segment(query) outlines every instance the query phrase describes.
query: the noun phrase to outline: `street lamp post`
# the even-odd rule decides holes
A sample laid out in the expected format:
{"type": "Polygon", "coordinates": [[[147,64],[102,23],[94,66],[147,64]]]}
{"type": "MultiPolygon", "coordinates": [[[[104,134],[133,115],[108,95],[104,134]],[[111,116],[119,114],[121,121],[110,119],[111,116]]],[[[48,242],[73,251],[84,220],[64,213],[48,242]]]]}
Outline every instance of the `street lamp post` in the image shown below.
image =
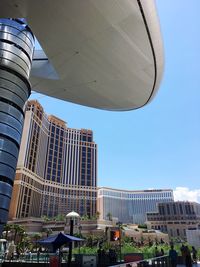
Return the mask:
{"type": "Polygon", "coordinates": [[[120,262],[121,264],[122,256],[122,241],[121,243],[122,239],[121,241],[122,235],[122,230],[121,232],[122,228],[122,224],[123,226],[122,222],[118,222],[117,224],[119,228],[119,240],[120,254],[120,262]]]}
{"type": "MultiPolygon", "coordinates": [[[[69,219],[70,229],[70,235],[73,236],[74,224],[75,219],[81,218],[79,217],[81,216],[77,213],[73,211],[69,213],[66,216],[66,220],[69,219]]],[[[73,245],[72,247],[72,242],[70,242],[69,245],[68,263],[68,267],[70,267],[71,263],[72,255],[72,251],[73,245]]]]}

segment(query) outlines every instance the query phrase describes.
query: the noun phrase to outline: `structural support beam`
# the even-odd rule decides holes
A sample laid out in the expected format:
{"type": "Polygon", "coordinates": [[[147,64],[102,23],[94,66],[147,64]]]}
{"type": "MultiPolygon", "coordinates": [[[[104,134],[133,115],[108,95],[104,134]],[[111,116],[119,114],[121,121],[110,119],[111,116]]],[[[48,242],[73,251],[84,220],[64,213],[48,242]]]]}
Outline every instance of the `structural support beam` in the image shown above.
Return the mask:
{"type": "Polygon", "coordinates": [[[31,87],[29,81],[29,76],[31,68],[34,46],[34,37],[31,31],[23,21],[18,19],[0,19],[0,236],[4,226],[7,222],[9,207],[16,168],[24,120],[24,105],[28,98],[31,92],[31,87]]]}

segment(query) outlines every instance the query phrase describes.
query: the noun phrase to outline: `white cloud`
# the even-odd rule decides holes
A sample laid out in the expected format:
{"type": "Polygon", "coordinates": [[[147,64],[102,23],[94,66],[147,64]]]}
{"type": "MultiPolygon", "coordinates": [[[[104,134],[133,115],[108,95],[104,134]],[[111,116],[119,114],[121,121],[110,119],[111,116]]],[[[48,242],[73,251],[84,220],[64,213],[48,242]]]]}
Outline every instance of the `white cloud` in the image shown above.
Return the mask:
{"type": "Polygon", "coordinates": [[[176,189],[174,191],[174,200],[176,201],[180,200],[178,201],[189,201],[200,202],[200,189],[190,190],[189,188],[185,187],[176,187],[176,189]]]}

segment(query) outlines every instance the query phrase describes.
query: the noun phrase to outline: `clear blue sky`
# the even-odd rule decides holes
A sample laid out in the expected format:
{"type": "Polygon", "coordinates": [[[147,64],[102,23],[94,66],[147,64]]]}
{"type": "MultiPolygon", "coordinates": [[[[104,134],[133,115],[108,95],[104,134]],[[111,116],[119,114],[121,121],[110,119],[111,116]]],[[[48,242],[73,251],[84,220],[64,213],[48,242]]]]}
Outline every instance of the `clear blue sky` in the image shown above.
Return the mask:
{"type": "Polygon", "coordinates": [[[98,185],[126,189],[169,188],[186,187],[192,190],[200,188],[199,180],[200,176],[200,13],[200,0],[156,0],[164,43],[165,55],[165,70],[160,88],[154,100],[144,108],[135,111],[123,112],[113,112],[97,110],[73,104],[36,94],[33,94],[31,98],[38,99],[48,114],[53,114],[68,122],[68,126],[74,128],[88,128],[93,130],[95,141],[98,145],[98,185]]]}

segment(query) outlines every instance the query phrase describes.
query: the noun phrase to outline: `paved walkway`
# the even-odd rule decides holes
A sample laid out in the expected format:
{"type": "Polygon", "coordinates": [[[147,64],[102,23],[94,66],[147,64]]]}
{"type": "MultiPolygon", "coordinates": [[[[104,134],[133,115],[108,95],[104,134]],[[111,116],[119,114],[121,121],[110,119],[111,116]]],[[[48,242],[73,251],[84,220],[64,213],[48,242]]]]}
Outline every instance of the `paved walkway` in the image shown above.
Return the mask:
{"type": "MultiPolygon", "coordinates": [[[[122,263],[114,266],[109,266],[112,267],[127,267],[128,264],[126,263],[122,263]]],[[[129,266],[132,267],[137,267],[137,263],[135,262],[136,263],[132,262],[134,263],[129,263],[129,266]]],[[[195,264],[194,263],[192,267],[200,267],[200,261],[195,264]]],[[[183,264],[178,264],[177,267],[187,267],[183,264]]]]}
{"type": "MultiPolygon", "coordinates": [[[[200,267],[200,261],[195,264],[193,264],[193,267],[200,267]]],[[[178,264],[177,267],[187,267],[183,264],[178,264]]]]}

